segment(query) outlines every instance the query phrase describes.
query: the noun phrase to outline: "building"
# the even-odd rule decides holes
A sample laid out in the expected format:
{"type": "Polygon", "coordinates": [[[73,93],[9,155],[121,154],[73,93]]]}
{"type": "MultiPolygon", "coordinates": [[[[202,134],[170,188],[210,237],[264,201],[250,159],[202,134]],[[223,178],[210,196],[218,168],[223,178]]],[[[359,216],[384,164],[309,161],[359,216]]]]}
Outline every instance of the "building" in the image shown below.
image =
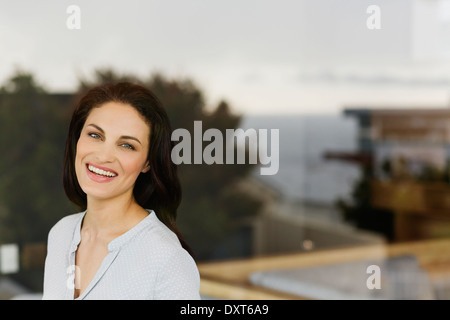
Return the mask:
{"type": "Polygon", "coordinates": [[[354,159],[365,160],[360,162],[371,167],[371,188],[370,193],[371,205],[375,208],[390,210],[394,213],[394,224],[395,240],[400,241],[450,236],[450,178],[449,172],[450,156],[450,109],[425,109],[344,109],[344,115],[354,117],[359,124],[358,143],[360,153],[356,155],[342,154],[329,155],[329,158],[354,159]]]}

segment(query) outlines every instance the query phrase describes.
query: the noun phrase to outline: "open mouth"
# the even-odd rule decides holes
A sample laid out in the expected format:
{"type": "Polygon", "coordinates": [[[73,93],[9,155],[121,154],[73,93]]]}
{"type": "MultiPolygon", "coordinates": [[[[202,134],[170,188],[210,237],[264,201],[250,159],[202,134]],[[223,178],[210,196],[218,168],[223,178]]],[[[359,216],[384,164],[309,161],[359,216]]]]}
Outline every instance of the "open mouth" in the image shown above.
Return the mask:
{"type": "Polygon", "coordinates": [[[101,177],[107,177],[112,178],[117,176],[117,174],[113,172],[109,171],[106,171],[89,164],[87,164],[87,167],[89,171],[101,177]]]}

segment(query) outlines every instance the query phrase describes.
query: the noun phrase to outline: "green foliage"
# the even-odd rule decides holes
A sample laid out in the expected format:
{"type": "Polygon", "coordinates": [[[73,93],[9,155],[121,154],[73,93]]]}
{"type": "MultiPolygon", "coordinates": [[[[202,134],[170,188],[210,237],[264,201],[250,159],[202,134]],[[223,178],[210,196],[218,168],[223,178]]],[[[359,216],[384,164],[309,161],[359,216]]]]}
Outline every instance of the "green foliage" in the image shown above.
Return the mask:
{"type": "Polygon", "coordinates": [[[373,207],[371,203],[371,182],[373,178],[373,169],[371,165],[361,166],[361,178],[355,182],[351,195],[351,200],[338,199],[335,204],[337,208],[341,213],[345,221],[349,222],[359,229],[368,230],[382,235],[389,241],[393,240],[394,233],[393,214],[390,210],[381,209],[373,207]]]}
{"type": "Polygon", "coordinates": [[[49,229],[55,222],[67,213],[69,206],[63,191],[61,182],[62,158],[65,134],[65,123],[63,107],[58,105],[56,100],[46,93],[44,89],[36,83],[32,75],[24,72],[19,72],[6,82],[0,89],[0,147],[3,151],[0,160],[0,242],[12,241],[21,243],[46,240],[49,229]]]}
{"type": "Polygon", "coordinates": [[[342,214],[344,219],[349,222],[358,225],[363,215],[367,215],[367,212],[372,209],[370,201],[370,195],[371,193],[370,184],[372,177],[372,172],[371,167],[367,166],[362,166],[362,172],[361,177],[355,184],[351,193],[351,200],[345,200],[340,198],[336,201],[336,205],[338,209],[342,214]]]}

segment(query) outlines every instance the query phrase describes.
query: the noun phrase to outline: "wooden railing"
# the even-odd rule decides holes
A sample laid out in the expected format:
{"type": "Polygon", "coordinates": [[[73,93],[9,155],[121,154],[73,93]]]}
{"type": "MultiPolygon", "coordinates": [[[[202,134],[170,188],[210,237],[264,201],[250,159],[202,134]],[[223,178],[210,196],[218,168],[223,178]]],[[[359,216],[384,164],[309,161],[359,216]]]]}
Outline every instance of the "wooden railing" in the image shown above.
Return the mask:
{"type": "Polygon", "coordinates": [[[223,299],[247,299],[251,300],[268,299],[311,299],[307,296],[295,296],[282,292],[271,290],[252,284],[249,280],[250,275],[254,272],[273,270],[319,266],[329,264],[362,260],[384,258],[409,254],[415,256],[419,264],[428,274],[431,281],[450,280],[450,238],[398,243],[386,245],[373,245],[306,252],[284,255],[261,257],[240,260],[204,263],[198,264],[201,277],[201,294],[212,298],[223,299]]]}

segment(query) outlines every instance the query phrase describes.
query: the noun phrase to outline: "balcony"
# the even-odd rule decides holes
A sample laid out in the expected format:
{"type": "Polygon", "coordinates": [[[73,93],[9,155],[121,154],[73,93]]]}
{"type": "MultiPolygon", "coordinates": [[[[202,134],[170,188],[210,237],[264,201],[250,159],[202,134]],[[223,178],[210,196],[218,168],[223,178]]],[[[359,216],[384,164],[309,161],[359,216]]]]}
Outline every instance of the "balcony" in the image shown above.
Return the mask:
{"type": "Polygon", "coordinates": [[[283,300],[362,299],[379,299],[446,300],[450,298],[450,239],[436,239],[383,245],[379,244],[278,255],[231,261],[206,263],[199,265],[201,277],[201,296],[213,299],[242,299],[257,300],[262,299],[275,300],[279,299],[283,300]],[[367,266],[380,266],[381,281],[379,288],[372,288],[368,285],[371,275],[367,266]]]}

